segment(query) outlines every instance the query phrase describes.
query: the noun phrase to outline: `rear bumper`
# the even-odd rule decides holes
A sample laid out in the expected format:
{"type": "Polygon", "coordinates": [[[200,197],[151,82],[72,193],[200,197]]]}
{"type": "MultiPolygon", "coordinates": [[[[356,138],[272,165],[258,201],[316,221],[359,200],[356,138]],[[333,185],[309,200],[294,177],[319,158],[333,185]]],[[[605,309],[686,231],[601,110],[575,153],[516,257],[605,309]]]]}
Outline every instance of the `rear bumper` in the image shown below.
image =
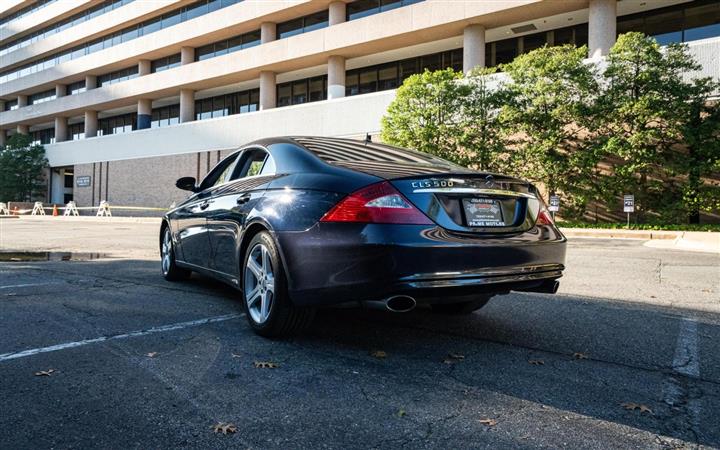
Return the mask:
{"type": "Polygon", "coordinates": [[[531,289],[546,281],[561,278],[565,259],[566,239],[556,228],[548,226],[537,227],[527,232],[508,236],[481,236],[450,232],[437,226],[330,223],[320,223],[303,232],[281,232],[276,234],[288,276],[289,294],[296,305],[327,305],[358,301],[383,299],[393,295],[404,294],[413,296],[421,303],[425,301],[451,301],[460,297],[507,292],[514,289],[531,289]]]}

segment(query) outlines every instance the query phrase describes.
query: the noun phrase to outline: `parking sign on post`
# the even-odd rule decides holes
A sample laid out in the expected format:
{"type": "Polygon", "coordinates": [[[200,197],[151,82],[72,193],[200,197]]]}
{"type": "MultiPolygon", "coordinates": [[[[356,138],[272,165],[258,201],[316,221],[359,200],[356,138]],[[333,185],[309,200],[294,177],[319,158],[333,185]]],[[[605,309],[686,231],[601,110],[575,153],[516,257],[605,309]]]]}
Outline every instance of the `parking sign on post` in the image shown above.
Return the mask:
{"type": "Polygon", "coordinates": [[[629,229],[630,221],[630,213],[634,212],[635,207],[634,206],[634,195],[630,194],[631,195],[624,195],[624,210],[627,214],[627,226],[629,229]]]}
{"type": "Polygon", "coordinates": [[[549,199],[549,203],[548,210],[552,212],[556,212],[559,211],[560,205],[560,200],[559,196],[555,195],[551,195],[549,199]]]}

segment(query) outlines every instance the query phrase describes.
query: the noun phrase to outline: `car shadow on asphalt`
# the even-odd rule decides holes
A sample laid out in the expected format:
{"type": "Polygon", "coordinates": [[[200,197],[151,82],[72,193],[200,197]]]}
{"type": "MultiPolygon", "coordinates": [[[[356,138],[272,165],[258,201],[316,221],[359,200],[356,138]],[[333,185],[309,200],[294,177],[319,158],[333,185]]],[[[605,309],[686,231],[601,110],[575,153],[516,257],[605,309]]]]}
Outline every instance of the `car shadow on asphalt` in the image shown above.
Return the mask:
{"type": "MultiPolygon", "coordinates": [[[[402,373],[410,385],[417,379],[455,384],[462,389],[494,392],[534,404],[572,413],[575,420],[594,420],[609,421],[657,434],[712,447],[720,447],[720,351],[715,343],[720,342],[720,316],[712,313],[676,309],[649,304],[569,295],[512,294],[494,298],[485,308],[467,316],[436,315],[425,308],[402,314],[362,309],[322,309],[306,334],[276,344],[293,346],[318,363],[344,358],[360,360],[376,373],[395,376],[402,373]],[[697,330],[695,347],[700,349],[691,357],[698,359],[699,373],[693,374],[677,368],[678,337],[687,321],[695,321],[697,330]],[[625,408],[631,404],[646,405],[653,412],[625,408]],[[386,356],[377,358],[378,349],[386,356]]],[[[34,267],[46,267],[62,273],[75,273],[134,283],[140,289],[146,290],[150,302],[159,288],[199,294],[198,302],[219,303],[226,309],[242,311],[238,291],[215,280],[194,274],[189,281],[169,284],[160,277],[159,263],[145,260],[110,260],[87,262],[34,263],[34,267]]]]}

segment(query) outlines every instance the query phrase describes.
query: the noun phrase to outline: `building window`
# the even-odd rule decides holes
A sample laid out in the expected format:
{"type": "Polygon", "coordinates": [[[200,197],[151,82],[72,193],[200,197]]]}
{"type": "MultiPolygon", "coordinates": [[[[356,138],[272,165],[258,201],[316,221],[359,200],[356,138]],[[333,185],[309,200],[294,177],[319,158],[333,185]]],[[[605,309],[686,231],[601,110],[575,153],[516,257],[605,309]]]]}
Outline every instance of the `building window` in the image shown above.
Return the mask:
{"type": "Polygon", "coordinates": [[[201,0],[169,12],[160,17],[151,19],[62,52],[56,53],[47,57],[34,61],[23,66],[0,73],[0,83],[11,81],[19,78],[92,53],[127,42],[138,37],[147,35],[154,32],[194,18],[243,1],[244,0],[201,0]]]}
{"type": "Polygon", "coordinates": [[[33,94],[28,97],[28,105],[38,104],[42,103],[56,99],[56,92],[55,88],[50,90],[44,91],[39,93],[33,94]]]}
{"type": "Polygon", "coordinates": [[[85,80],[82,80],[77,82],[69,84],[67,87],[67,95],[75,95],[86,91],[86,85],[85,80]]]}
{"type": "Polygon", "coordinates": [[[278,85],[277,90],[277,107],[294,105],[317,101],[325,100],[327,89],[327,76],[319,76],[312,78],[294,81],[278,85]]]}
{"type": "Polygon", "coordinates": [[[47,128],[49,129],[44,129],[30,132],[31,142],[32,144],[41,145],[51,144],[55,142],[55,132],[54,128],[47,128]]]}
{"type": "Polygon", "coordinates": [[[80,140],[85,138],[84,127],[84,123],[78,123],[69,125],[68,130],[68,137],[72,140],[80,140]]]}
{"type": "Polygon", "coordinates": [[[462,70],[463,64],[463,49],[457,49],[449,51],[426,55],[395,62],[351,70],[346,73],[346,96],[362,94],[386,90],[394,89],[401,85],[403,81],[412,75],[424,72],[424,70],[436,70],[450,68],[457,70],[462,70]]]}
{"type": "Polygon", "coordinates": [[[254,90],[245,91],[217,96],[196,101],[195,106],[196,116],[196,120],[203,120],[211,118],[224,117],[230,115],[240,114],[259,110],[259,89],[252,89],[254,90]]]}
{"type": "Polygon", "coordinates": [[[720,3],[716,0],[699,0],[635,14],[619,17],[617,25],[618,35],[632,31],[638,31],[654,37],[662,45],[677,42],[684,42],[720,36],[720,3]]]}
{"type": "Polygon", "coordinates": [[[155,60],[151,62],[151,73],[159,72],[181,66],[181,54],[175,54],[166,57],[155,60]]]}
{"type": "Polygon", "coordinates": [[[127,114],[104,118],[99,120],[98,125],[98,136],[127,133],[136,129],[136,125],[137,113],[129,113],[127,114]]]}
{"type": "Polygon", "coordinates": [[[278,24],[277,27],[277,32],[279,39],[286,38],[295,35],[304,33],[323,28],[328,26],[328,10],[324,10],[319,12],[293,20],[278,24]]]}
{"type": "Polygon", "coordinates": [[[255,31],[247,33],[200,47],[197,48],[195,52],[195,61],[200,61],[230,53],[247,48],[253,47],[261,43],[260,30],[255,30],[255,31]]]}
{"type": "MultiPolygon", "coordinates": [[[[0,47],[0,56],[30,45],[34,43],[47,38],[55,34],[94,18],[100,15],[130,3],[135,0],[106,0],[105,2],[81,12],[61,21],[22,37],[0,47]]],[[[2,19],[0,19],[0,24],[2,23],[2,19]]]]}
{"type": "Polygon", "coordinates": [[[17,20],[26,16],[34,13],[44,7],[59,0],[37,0],[28,6],[17,11],[7,16],[0,18],[0,26],[13,21],[17,20]]]}
{"type": "Polygon", "coordinates": [[[159,128],[177,124],[179,123],[179,114],[180,110],[179,105],[171,105],[167,106],[153,109],[152,113],[151,124],[151,128],[159,128]]]}
{"type": "Polygon", "coordinates": [[[354,20],[404,6],[406,6],[423,1],[424,0],[357,0],[347,5],[347,21],[354,20]]]}
{"type": "Polygon", "coordinates": [[[542,47],[547,44],[547,32],[541,32],[528,35],[522,37],[523,41],[523,52],[526,53],[542,47]]]}
{"type": "Polygon", "coordinates": [[[19,107],[17,99],[16,100],[6,101],[4,104],[4,111],[9,111],[18,109],[19,107]]]}
{"type": "Polygon", "coordinates": [[[132,66],[132,67],[113,72],[103,75],[97,77],[97,88],[133,79],[138,77],[138,66],[132,66]]]}

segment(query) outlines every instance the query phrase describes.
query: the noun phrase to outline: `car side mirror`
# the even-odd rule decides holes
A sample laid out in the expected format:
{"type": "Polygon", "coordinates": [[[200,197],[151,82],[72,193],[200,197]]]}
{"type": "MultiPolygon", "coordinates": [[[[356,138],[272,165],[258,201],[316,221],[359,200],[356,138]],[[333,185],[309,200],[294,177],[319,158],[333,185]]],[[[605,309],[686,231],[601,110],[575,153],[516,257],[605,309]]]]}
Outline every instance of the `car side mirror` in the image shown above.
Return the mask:
{"type": "Polygon", "coordinates": [[[197,192],[198,188],[196,185],[196,179],[193,177],[182,177],[176,181],[176,187],[182,190],[185,190],[193,192],[197,192]]]}

